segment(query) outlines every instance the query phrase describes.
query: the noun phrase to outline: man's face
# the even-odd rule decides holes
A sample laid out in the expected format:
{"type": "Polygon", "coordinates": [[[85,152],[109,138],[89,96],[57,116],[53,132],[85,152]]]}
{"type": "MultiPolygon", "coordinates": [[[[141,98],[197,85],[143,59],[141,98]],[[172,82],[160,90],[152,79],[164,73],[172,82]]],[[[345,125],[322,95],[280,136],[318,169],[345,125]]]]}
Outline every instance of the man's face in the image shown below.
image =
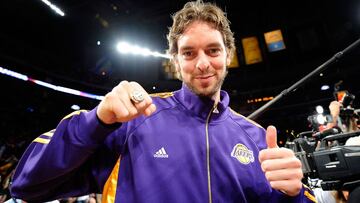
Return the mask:
{"type": "Polygon", "coordinates": [[[175,65],[180,74],[183,81],[193,92],[200,96],[212,97],[217,95],[220,90],[222,84],[227,73],[226,65],[230,63],[230,60],[226,51],[223,39],[221,33],[205,22],[196,21],[191,23],[177,41],[178,49],[178,53],[175,58],[175,65]]]}

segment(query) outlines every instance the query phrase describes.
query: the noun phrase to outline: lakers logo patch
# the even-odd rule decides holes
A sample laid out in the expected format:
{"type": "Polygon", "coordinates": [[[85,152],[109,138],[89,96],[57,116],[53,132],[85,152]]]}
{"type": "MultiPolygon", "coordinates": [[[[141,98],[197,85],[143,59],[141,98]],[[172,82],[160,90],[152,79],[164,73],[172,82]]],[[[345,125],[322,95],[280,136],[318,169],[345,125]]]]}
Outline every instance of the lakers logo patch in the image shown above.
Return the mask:
{"type": "Polygon", "coordinates": [[[237,159],[240,163],[245,164],[249,164],[250,162],[254,162],[254,160],[253,151],[249,150],[245,145],[238,143],[233,148],[232,153],[231,151],[231,156],[237,159]]]}

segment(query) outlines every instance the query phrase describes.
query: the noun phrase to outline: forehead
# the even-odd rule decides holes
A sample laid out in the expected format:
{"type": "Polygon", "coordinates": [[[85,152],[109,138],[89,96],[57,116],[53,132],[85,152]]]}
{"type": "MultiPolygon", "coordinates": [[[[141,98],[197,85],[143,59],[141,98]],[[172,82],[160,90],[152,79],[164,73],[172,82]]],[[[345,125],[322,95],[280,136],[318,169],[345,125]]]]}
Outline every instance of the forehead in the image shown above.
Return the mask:
{"type": "Polygon", "coordinates": [[[217,44],[220,46],[224,47],[224,42],[221,33],[210,24],[205,22],[199,21],[195,21],[188,25],[188,26],[184,31],[177,41],[179,49],[183,48],[184,46],[197,47],[207,46],[217,44]]]}

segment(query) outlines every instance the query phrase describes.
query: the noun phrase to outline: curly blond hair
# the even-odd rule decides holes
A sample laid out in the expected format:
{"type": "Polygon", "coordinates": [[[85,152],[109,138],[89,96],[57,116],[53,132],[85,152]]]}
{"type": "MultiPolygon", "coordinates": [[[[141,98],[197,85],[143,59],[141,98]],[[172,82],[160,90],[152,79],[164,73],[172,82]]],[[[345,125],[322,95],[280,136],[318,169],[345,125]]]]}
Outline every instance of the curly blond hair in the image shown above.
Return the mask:
{"type": "Polygon", "coordinates": [[[205,3],[201,0],[196,1],[187,2],[182,9],[177,12],[172,16],[173,20],[173,25],[169,28],[169,32],[167,36],[169,48],[166,52],[172,56],[178,54],[178,49],[177,42],[179,38],[190,24],[195,21],[201,21],[206,22],[210,24],[221,33],[226,49],[228,55],[232,58],[235,50],[235,45],[233,33],[230,29],[230,22],[227,18],[225,13],[216,5],[208,2],[205,3]]]}

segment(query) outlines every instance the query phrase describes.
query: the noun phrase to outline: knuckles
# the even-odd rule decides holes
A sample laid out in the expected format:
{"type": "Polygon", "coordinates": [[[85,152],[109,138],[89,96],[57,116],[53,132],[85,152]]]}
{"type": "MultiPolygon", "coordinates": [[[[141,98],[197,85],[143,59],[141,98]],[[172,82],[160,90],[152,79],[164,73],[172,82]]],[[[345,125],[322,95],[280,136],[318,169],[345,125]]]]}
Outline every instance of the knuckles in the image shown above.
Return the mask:
{"type": "Polygon", "coordinates": [[[116,95],[113,91],[111,92],[106,94],[104,98],[105,102],[114,101],[112,100],[116,99],[116,95]]]}
{"type": "Polygon", "coordinates": [[[141,85],[136,82],[132,81],[131,82],[124,80],[119,83],[118,85],[113,88],[111,92],[107,93],[104,98],[99,105],[99,112],[102,116],[108,117],[111,115],[113,115],[117,121],[125,121],[130,120],[136,117],[141,114],[146,114],[150,115],[154,110],[152,106],[152,99],[147,93],[141,86],[141,85]],[[145,100],[139,103],[132,103],[129,93],[135,89],[139,90],[144,92],[145,100]]]}
{"type": "Polygon", "coordinates": [[[277,159],[286,158],[295,157],[295,155],[293,151],[289,149],[285,148],[267,148],[269,149],[264,149],[259,152],[259,161],[262,162],[266,160],[273,159],[277,159]]]}

